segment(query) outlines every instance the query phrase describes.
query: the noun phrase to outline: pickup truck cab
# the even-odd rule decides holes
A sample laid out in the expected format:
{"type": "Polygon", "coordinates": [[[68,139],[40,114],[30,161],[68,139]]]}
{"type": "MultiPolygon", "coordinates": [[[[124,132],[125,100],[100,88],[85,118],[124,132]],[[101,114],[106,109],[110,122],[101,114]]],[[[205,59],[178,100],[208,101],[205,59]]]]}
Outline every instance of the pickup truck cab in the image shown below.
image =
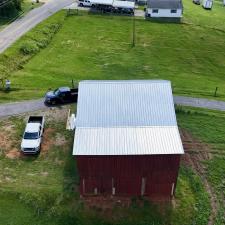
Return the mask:
{"type": "Polygon", "coordinates": [[[25,154],[36,154],[40,152],[41,147],[41,143],[44,130],[44,117],[42,116],[30,116],[27,122],[21,145],[21,151],[25,154]]]}
{"type": "Polygon", "coordinates": [[[45,102],[47,105],[51,105],[67,103],[77,102],[78,92],[78,88],[74,88],[72,89],[68,87],[61,87],[53,91],[47,92],[45,96],[45,102]]]}
{"type": "Polygon", "coordinates": [[[78,3],[79,6],[86,7],[84,6],[88,7],[91,7],[92,6],[92,2],[91,4],[90,0],[79,0],[78,3]]]}

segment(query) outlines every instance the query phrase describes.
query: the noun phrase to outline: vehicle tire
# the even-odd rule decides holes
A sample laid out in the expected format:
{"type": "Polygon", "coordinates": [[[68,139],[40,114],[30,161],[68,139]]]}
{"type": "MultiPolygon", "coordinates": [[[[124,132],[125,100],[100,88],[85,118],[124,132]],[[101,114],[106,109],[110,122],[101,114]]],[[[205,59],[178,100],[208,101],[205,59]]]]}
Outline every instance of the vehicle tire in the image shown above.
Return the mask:
{"type": "Polygon", "coordinates": [[[80,3],[80,6],[83,7],[83,3],[80,3]]]}

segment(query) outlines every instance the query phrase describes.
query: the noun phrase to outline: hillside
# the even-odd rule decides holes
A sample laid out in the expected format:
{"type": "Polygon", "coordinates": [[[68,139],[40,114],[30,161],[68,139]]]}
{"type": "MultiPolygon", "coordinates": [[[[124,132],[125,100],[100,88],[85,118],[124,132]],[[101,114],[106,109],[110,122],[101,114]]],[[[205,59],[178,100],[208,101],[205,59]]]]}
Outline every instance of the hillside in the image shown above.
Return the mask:
{"type": "MultiPolygon", "coordinates": [[[[0,67],[8,63],[12,69],[7,72],[14,88],[12,92],[8,93],[0,92],[0,101],[5,102],[15,100],[38,98],[42,96],[47,89],[70,85],[73,78],[76,82],[86,79],[167,79],[172,81],[174,93],[178,95],[183,95],[213,98],[215,88],[218,87],[218,98],[225,99],[225,79],[224,75],[225,67],[225,23],[225,9],[220,2],[216,2],[212,11],[205,10],[200,6],[195,5],[190,1],[184,0],[184,17],[181,24],[169,23],[160,23],[136,19],[136,46],[132,48],[132,33],[133,21],[131,17],[124,17],[105,15],[94,15],[81,12],[77,15],[65,17],[65,12],[61,12],[44,22],[26,35],[8,50],[0,58],[0,67]],[[60,28],[49,41],[45,30],[49,27],[59,23],[60,28]],[[26,49],[27,53],[21,53],[20,48],[26,49]],[[45,35],[40,41],[39,36],[45,35]]],[[[4,73],[8,69],[2,69],[4,73]]]]}

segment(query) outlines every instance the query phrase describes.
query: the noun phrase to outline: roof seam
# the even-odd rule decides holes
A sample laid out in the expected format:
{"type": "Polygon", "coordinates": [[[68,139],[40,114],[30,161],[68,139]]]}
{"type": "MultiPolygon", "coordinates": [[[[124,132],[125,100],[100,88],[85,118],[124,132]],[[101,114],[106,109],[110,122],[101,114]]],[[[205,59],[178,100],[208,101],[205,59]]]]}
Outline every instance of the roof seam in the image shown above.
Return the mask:
{"type": "Polygon", "coordinates": [[[172,126],[116,126],[102,127],[98,126],[94,127],[82,127],[84,126],[80,127],[81,126],[75,128],[84,129],[105,129],[103,128],[108,129],[115,129],[122,128],[127,129],[132,128],[136,129],[137,128],[141,128],[145,129],[148,128],[150,129],[163,128],[161,129],[166,128],[178,128],[178,126],[176,125],[172,126]]]}

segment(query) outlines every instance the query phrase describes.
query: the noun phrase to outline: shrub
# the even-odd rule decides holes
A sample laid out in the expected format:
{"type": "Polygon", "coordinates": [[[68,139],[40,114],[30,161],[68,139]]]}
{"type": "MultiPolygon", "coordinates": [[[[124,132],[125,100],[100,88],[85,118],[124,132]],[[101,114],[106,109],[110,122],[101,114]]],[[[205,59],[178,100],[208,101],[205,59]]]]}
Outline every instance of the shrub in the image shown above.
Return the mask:
{"type": "Polygon", "coordinates": [[[24,54],[25,55],[29,55],[37,53],[40,50],[39,47],[35,41],[30,40],[28,41],[23,42],[23,43],[20,48],[20,52],[24,54]]]}
{"type": "Polygon", "coordinates": [[[37,42],[37,46],[40,48],[44,48],[47,47],[50,41],[48,38],[42,38],[37,42]]]}

